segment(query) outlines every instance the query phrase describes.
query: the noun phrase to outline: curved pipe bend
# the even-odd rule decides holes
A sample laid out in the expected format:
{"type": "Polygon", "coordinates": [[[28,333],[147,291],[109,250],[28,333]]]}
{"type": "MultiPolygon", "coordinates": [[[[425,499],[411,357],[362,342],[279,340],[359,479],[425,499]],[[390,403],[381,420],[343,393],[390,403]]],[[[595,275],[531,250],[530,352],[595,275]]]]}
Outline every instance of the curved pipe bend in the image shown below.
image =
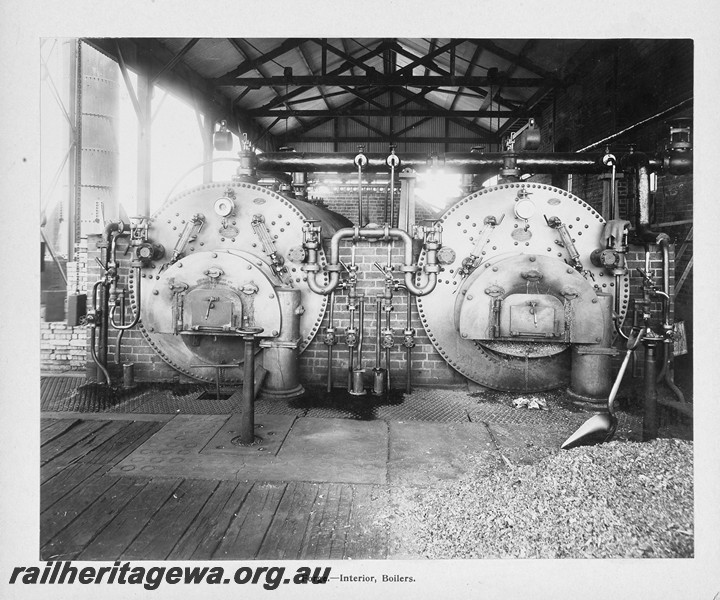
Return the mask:
{"type": "Polygon", "coordinates": [[[137,282],[137,311],[131,323],[126,325],[118,324],[115,321],[115,313],[117,308],[117,304],[113,303],[110,313],[110,322],[114,329],[122,331],[130,329],[134,327],[138,324],[140,318],[141,296],[140,273],[140,267],[134,267],[135,275],[135,279],[137,282]]]}
{"type": "MultiPolygon", "coordinates": [[[[95,347],[96,343],[96,331],[97,325],[94,319],[90,326],[90,353],[93,360],[96,365],[100,370],[105,378],[109,387],[111,384],[111,379],[108,371],[102,363],[99,358],[95,347]]],[[[97,292],[103,281],[98,281],[93,286],[91,296],[92,302],[91,306],[94,313],[97,314],[97,292]]]]}
{"type": "MultiPolygon", "coordinates": [[[[333,236],[331,241],[329,265],[335,267],[339,264],[340,242],[344,239],[352,239],[356,241],[362,238],[369,239],[399,240],[403,243],[404,261],[403,268],[416,267],[412,254],[412,239],[408,233],[402,229],[388,227],[376,228],[361,228],[357,226],[339,229],[333,236]]],[[[437,273],[431,272],[427,274],[428,278],[425,284],[418,286],[413,281],[415,270],[405,271],[404,282],[406,289],[416,296],[423,296],[431,292],[437,284],[437,273]]],[[[317,278],[318,271],[307,271],[308,277],[308,285],[313,292],[323,295],[331,293],[340,282],[339,271],[333,270],[329,273],[329,283],[323,286],[318,283],[317,278]]],[[[434,266],[436,262],[436,250],[428,250],[428,264],[434,266]]],[[[317,264],[316,259],[311,264],[317,264]]]]}

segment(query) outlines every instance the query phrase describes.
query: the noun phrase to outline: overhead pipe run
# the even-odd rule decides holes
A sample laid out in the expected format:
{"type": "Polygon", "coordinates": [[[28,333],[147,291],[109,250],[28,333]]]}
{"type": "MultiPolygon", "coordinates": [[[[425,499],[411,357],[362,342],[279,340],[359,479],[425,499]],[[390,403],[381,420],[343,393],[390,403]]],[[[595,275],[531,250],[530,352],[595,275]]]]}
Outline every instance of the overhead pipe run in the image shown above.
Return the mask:
{"type": "MultiPolygon", "coordinates": [[[[513,163],[513,168],[522,173],[545,174],[602,174],[608,169],[603,160],[605,153],[516,153],[512,152],[490,153],[472,153],[468,152],[431,155],[419,153],[404,154],[396,168],[409,168],[419,171],[436,168],[451,172],[471,174],[496,174],[502,169],[508,169],[508,161],[513,163]]],[[[388,155],[377,154],[323,153],[295,152],[291,153],[265,153],[255,156],[257,170],[265,172],[325,172],[352,173],[357,171],[356,157],[363,156],[362,171],[366,173],[388,172],[388,155]]],[[[647,168],[651,171],[665,170],[673,174],[689,173],[692,169],[692,152],[688,150],[683,153],[674,149],[660,155],[647,157],[647,168]]]]}

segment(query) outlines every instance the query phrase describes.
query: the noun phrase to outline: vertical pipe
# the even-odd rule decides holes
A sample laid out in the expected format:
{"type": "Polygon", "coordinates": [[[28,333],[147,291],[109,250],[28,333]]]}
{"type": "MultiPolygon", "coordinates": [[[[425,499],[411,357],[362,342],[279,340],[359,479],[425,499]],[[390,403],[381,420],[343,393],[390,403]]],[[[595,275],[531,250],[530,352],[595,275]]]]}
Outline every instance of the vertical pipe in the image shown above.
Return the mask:
{"type": "MultiPolygon", "coordinates": [[[[125,330],[120,328],[116,337],[115,354],[115,363],[120,365],[121,359],[121,347],[123,335],[125,330]]],[[[125,326],[125,313],[126,309],[125,302],[125,293],[123,289],[120,293],[121,326],[125,326]]]]}
{"type": "Polygon", "coordinates": [[[357,396],[366,394],[364,383],[364,370],[362,367],[362,353],[364,337],[364,294],[358,296],[360,301],[359,308],[359,332],[358,339],[357,366],[350,371],[350,380],[349,393],[357,396]]]}
{"type": "Polygon", "coordinates": [[[150,208],[151,186],[151,126],[152,104],[152,79],[149,73],[139,73],[138,78],[138,101],[140,108],[140,113],[138,117],[137,192],[138,215],[149,217],[151,212],[150,208]]]}
{"type": "MultiPolygon", "coordinates": [[[[355,312],[357,308],[357,302],[354,287],[350,288],[348,296],[348,305],[349,317],[350,317],[348,330],[354,331],[355,327],[355,312]]],[[[348,344],[349,359],[348,364],[348,390],[352,390],[352,383],[353,371],[355,367],[354,345],[348,344]]],[[[346,341],[347,339],[347,330],[346,332],[346,341]]]]}
{"type": "Polygon", "coordinates": [[[644,403],[643,426],[643,441],[648,441],[656,438],[658,433],[657,410],[656,363],[657,365],[656,355],[657,339],[646,337],[644,341],[645,350],[644,373],[644,403]]]}
{"type": "Polygon", "coordinates": [[[96,350],[96,339],[98,294],[98,289],[103,285],[102,281],[98,281],[93,285],[91,297],[92,305],[92,312],[95,316],[95,318],[92,322],[90,328],[90,351],[92,359],[96,366],[102,373],[105,378],[107,385],[111,386],[111,379],[107,370],[100,360],[96,350]]]}
{"type": "MultiPolygon", "coordinates": [[[[410,394],[412,390],[411,381],[411,358],[412,348],[410,345],[406,345],[406,393],[410,394]]],[[[406,327],[406,331],[411,331],[412,305],[412,297],[410,292],[408,289],[407,296],[407,306],[406,327]]]]}
{"type": "Polygon", "coordinates": [[[81,239],[81,190],[82,158],[82,91],[83,87],[81,55],[82,41],[77,40],[74,51],[73,88],[70,97],[75,99],[71,104],[74,111],[74,128],[72,135],[73,152],[70,172],[72,196],[69,200],[68,239],[68,256],[70,256],[75,244],[81,239]]]}
{"type": "Polygon", "coordinates": [[[326,390],[328,393],[332,392],[332,366],[333,354],[332,345],[328,344],[327,363],[327,377],[326,390]]]}
{"type": "Polygon", "coordinates": [[[203,147],[203,183],[211,183],[213,179],[213,169],[214,163],[212,162],[214,151],[214,145],[213,140],[215,125],[215,120],[208,115],[204,116],[204,121],[198,116],[198,120],[202,122],[202,127],[201,131],[203,147]]]}
{"type": "Polygon", "coordinates": [[[332,376],[333,346],[335,330],[334,325],[334,314],[335,292],[331,292],[329,302],[328,334],[333,336],[333,338],[329,340],[328,347],[327,364],[327,391],[328,393],[332,392],[332,388],[333,380],[332,376]]]}
{"type": "Polygon", "coordinates": [[[381,332],[382,312],[381,297],[378,295],[376,305],[376,347],[375,368],[378,369],[381,367],[381,355],[382,351],[381,346],[381,332]]]}
{"type": "Polygon", "coordinates": [[[358,368],[362,369],[362,355],[364,336],[364,295],[361,295],[359,299],[360,299],[359,310],[359,324],[358,347],[357,360],[358,368]]]}
{"type": "Polygon", "coordinates": [[[394,213],[395,211],[394,206],[395,204],[394,199],[395,163],[391,161],[390,193],[390,210],[389,223],[391,227],[395,227],[394,223],[395,223],[394,213]]]}
{"type": "MultiPolygon", "coordinates": [[[[386,383],[387,391],[391,390],[390,389],[390,376],[391,372],[390,363],[391,355],[390,357],[391,348],[389,347],[385,349],[385,359],[386,379],[386,383]]],[[[389,309],[386,313],[386,331],[391,332],[391,315],[389,309]]]]}
{"type": "Polygon", "coordinates": [[[239,440],[241,444],[248,445],[254,443],[254,372],[255,368],[254,364],[255,360],[254,346],[255,334],[248,334],[243,336],[244,344],[244,372],[242,396],[239,440]]]}
{"type": "Polygon", "coordinates": [[[363,209],[362,186],[362,166],[358,162],[358,227],[363,227],[364,223],[363,220],[363,209]]]}

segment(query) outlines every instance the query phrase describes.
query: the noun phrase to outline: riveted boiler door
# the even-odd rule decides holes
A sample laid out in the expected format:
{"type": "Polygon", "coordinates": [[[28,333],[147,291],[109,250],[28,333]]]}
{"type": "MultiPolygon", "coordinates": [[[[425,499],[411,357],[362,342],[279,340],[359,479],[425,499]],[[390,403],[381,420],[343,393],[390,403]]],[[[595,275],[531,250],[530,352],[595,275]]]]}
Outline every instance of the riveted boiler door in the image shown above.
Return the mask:
{"type": "MultiPolygon", "coordinates": [[[[155,289],[164,295],[167,291],[163,284],[177,272],[178,260],[182,265],[195,256],[203,256],[207,268],[212,266],[212,253],[233,253],[247,260],[249,268],[262,271],[264,279],[279,287],[289,287],[300,290],[303,310],[300,320],[299,352],[303,351],[312,340],[320,327],[328,299],[316,294],[308,288],[306,275],[302,270],[302,254],[296,250],[302,247],[305,214],[289,199],[255,184],[244,182],[216,182],[192,188],[171,198],[152,216],[148,233],[150,242],[163,246],[165,253],[142,269],[140,283],[143,298],[140,329],[158,354],[177,369],[189,374],[187,366],[181,366],[181,361],[167,359],[169,347],[181,342],[168,338],[158,343],[148,328],[149,324],[171,318],[169,307],[164,316],[152,304],[144,305],[155,289]]],[[[220,311],[230,314],[229,300],[225,299],[216,304],[211,315],[220,318],[220,311]]],[[[242,272],[227,273],[226,278],[235,278],[228,285],[241,286],[246,278],[242,272]]],[[[235,354],[230,353],[219,358],[226,361],[235,360],[235,354]]],[[[320,264],[325,265],[324,253],[320,249],[320,264]]],[[[267,329],[268,336],[277,327],[267,329]]]]}
{"type": "Polygon", "coordinates": [[[270,268],[262,262],[259,267],[249,255],[222,251],[218,252],[199,252],[178,261],[163,271],[150,285],[147,297],[143,299],[143,327],[146,336],[157,353],[175,369],[200,380],[214,381],[217,365],[230,365],[223,369],[223,379],[228,382],[240,382],[242,375],[239,365],[244,358],[244,343],[237,330],[245,326],[262,327],[263,331],[258,338],[278,336],[281,325],[280,308],[270,268]]]}
{"type": "MultiPolygon", "coordinates": [[[[557,302],[549,297],[562,298],[562,278],[567,276],[569,288],[576,288],[584,294],[615,293],[615,280],[609,273],[591,263],[590,254],[600,246],[605,221],[593,208],[569,192],[544,184],[523,182],[505,184],[481,190],[459,201],[442,215],[443,245],[454,250],[454,260],[442,268],[436,289],[430,295],[416,299],[421,319],[431,341],[445,360],[465,377],[489,388],[507,391],[540,391],[559,387],[569,382],[569,343],[573,336],[558,335],[567,320],[560,312],[560,302],[567,305],[577,301],[563,299],[557,302]],[[566,226],[586,274],[581,275],[566,263],[573,260],[557,229],[547,225],[555,216],[566,226]],[[557,273],[556,291],[548,290],[542,278],[533,276],[534,266],[543,263],[539,271],[557,273]],[[493,334],[493,294],[506,302],[498,304],[497,335],[493,334]],[[517,273],[509,277],[504,265],[513,264],[513,256],[518,256],[517,273]],[[469,274],[461,272],[463,260],[471,258],[473,268],[469,274]],[[473,303],[477,304],[482,314],[473,313],[473,303]],[[470,291],[475,281],[479,288],[470,291]],[[536,331],[545,334],[532,337],[536,331]],[[529,273],[524,279],[520,271],[529,273]],[[514,333],[519,341],[511,341],[514,333]]],[[[621,317],[628,311],[629,281],[627,276],[620,281],[621,317]]],[[[585,329],[583,323],[573,323],[578,332],[585,329]]]]}

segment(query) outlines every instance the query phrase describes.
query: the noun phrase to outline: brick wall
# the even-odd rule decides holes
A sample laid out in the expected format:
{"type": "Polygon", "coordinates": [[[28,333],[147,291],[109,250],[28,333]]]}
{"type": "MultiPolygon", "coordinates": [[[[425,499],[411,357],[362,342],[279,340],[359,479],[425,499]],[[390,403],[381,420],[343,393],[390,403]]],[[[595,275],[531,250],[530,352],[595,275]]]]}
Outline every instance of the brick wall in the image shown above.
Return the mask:
{"type": "MultiPolygon", "coordinates": [[[[377,321],[376,312],[376,299],[378,294],[382,294],[384,281],[382,274],[372,264],[376,261],[383,266],[387,259],[387,246],[360,241],[356,248],[356,260],[359,267],[358,290],[365,294],[365,319],[366,327],[361,364],[368,372],[368,384],[371,370],[375,365],[377,321]]],[[[450,367],[434,348],[421,324],[414,299],[412,299],[412,316],[411,325],[416,331],[416,346],[412,349],[411,378],[415,385],[460,385],[466,380],[450,367]]],[[[405,349],[402,345],[406,321],[407,299],[405,292],[398,292],[393,301],[394,309],[391,314],[391,326],[395,333],[396,346],[390,351],[390,379],[393,388],[405,386],[406,376],[405,349]]],[[[346,293],[337,293],[335,308],[335,326],[339,331],[339,343],[333,347],[333,379],[336,385],[346,386],[350,355],[345,342],[344,332],[349,325],[348,299],[346,293]]],[[[303,381],[318,384],[325,383],[327,375],[327,346],[323,343],[322,336],[318,334],[299,359],[303,381]]],[[[396,244],[393,250],[391,261],[393,265],[403,264],[402,244],[396,244]]],[[[349,244],[344,242],[341,246],[341,256],[349,258],[349,244]]],[[[321,333],[329,325],[327,313],[322,322],[321,333]]],[[[380,330],[385,327],[385,312],[382,311],[380,330]]],[[[384,349],[381,358],[381,367],[385,367],[384,349]]]]}
{"type": "MultiPolygon", "coordinates": [[[[358,222],[358,191],[357,184],[348,183],[339,185],[321,185],[321,181],[316,185],[311,185],[308,189],[308,196],[310,200],[321,200],[330,209],[346,217],[354,223],[358,222]]],[[[363,185],[362,190],[364,217],[368,223],[375,223],[382,224],[386,222],[385,214],[389,215],[390,197],[390,187],[388,183],[384,185],[363,185]]],[[[416,222],[439,216],[434,211],[421,203],[416,203],[416,222]]],[[[394,222],[398,223],[401,187],[397,184],[394,195],[394,222]]]]}
{"type": "MultiPolygon", "coordinates": [[[[65,320],[59,321],[45,321],[45,314],[46,308],[41,302],[40,317],[40,328],[41,332],[40,349],[41,372],[50,373],[73,371],[81,371],[85,369],[87,346],[86,330],[84,326],[70,327],[65,320]]],[[[66,273],[68,280],[66,291],[69,295],[78,292],[86,294],[88,281],[87,260],[88,254],[87,239],[81,239],[76,246],[74,260],[66,262],[66,273]]],[[[46,270],[55,266],[46,260],[46,270]]]]}

